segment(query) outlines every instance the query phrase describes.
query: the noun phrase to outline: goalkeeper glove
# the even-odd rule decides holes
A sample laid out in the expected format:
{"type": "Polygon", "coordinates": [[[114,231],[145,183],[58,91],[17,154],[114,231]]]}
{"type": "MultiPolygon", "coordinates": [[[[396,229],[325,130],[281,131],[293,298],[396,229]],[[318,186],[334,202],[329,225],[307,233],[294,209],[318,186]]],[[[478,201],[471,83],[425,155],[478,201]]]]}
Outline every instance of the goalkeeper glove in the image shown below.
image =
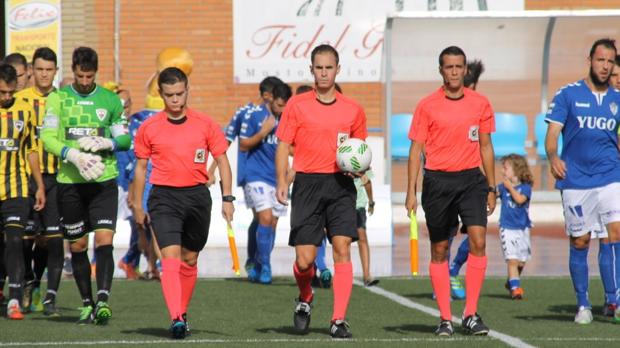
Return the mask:
{"type": "Polygon", "coordinates": [[[96,152],[104,150],[114,150],[115,146],[114,142],[111,139],[98,136],[90,136],[88,137],[83,137],[78,139],[78,143],[81,149],[90,152],[96,152]]]}
{"type": "Polygon", "coordinates": [[[66,160],[72,163],[76,166],[79,171],[80,175],[85,179],[89,181],[95,180],[101,176],[104,172],[105,166],[102,162],[102,158],[99,156],[87,153],[81,152],[75,149],[68,149],[65,156],[66,160]]]}

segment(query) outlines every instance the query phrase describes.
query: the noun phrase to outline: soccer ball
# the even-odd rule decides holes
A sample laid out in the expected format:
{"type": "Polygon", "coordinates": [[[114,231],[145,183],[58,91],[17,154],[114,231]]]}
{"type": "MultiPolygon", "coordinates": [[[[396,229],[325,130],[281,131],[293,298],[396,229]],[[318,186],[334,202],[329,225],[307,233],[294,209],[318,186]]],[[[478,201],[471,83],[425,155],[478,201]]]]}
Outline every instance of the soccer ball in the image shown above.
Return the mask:
{"type": "Polygon", "coordinates": [[[337,156],[336,158],[338,167],[344,172],[356,173],[365,171],[369,168],[372,158],[371,149],[365,141],[355,138],[349,138],[339,145],[337,152],[337,156]]]}

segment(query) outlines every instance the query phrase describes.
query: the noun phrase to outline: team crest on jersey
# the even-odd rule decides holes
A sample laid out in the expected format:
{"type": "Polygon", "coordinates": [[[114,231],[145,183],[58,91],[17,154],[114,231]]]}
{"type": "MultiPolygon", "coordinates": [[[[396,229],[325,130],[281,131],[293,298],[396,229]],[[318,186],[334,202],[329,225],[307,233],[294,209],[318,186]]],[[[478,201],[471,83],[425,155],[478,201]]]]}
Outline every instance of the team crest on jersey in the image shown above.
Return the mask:
{"type": "Polygon", "coordinates": [[[107,110],[102,108],[98,108],[97,110],[96,108],[96,114],[99,120],[102,121],[106,118],[107,114],[107,110]]]}
{"type": "Polygon", "coordinates": [[[195,154],[194,162],[197,163],[205,163],[206,161],[206,153],[205,149],[196,149],[195,154]]]}
{"type": "Polygon", "coordinates": [[[615,102],[611,102],[613,103],[610,103],[609,108],[610,106],[610,110],[615,117],[618,111],[618,106],[615,102]]]}
{"type": "Polygon", "coordinates": [[[24,121],[20,120],[14,120],[13,123],[14,127],[20,132],[23,130],[24,126],[24,121]]]}

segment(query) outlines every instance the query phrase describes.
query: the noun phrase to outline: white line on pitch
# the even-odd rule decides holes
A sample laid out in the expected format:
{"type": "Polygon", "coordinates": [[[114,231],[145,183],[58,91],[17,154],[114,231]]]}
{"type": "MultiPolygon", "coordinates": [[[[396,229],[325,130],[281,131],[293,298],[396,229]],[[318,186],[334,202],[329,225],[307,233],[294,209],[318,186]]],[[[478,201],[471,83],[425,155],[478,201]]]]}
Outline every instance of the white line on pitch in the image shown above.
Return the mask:
{"type": "MultiPolygon", "coordinates": [[[[440,314],[438,310],[415,302],[397,294],[376,286],[370,287],[364,287],[362,282],[355,280],[354,283],[359,286],[363,287],[367,290],[378,295],[385,297],[403,306],[421,311],[434,317],[438,318],[440,314]]],[[[491,330],[488,335],[505,343],[510,346],[518,348],[534,348],[534,346],[528,344],[520,339],[497,331],[491,330]]],[[[452,321],[458,324],[462,323],[461,319],[453,315],[452,321]]]]}
{"type": "MultiPolygon", "coordinates": [[[[220,344],[245,343],[318,343],[341,342],[349,342],[368,343],[375,342],[379,343],[412,342],[440,342],[445,340],[433,337],[425,338],[415,338],[357,338],[344,340],[324,339],[319,338],[315,339],[305,339],[301,338],[297,339],[280,338],[252,339],[195,339],[175,340],[171,339],[153,340],[113,340],[91,341],[60,341],[38,342],[0,342],[0,347],[39,346],[54,346],[77,345],[107,345],[111,344],[134,345],[161,345],[174,344],[172,345],[197,343],[220,344]]],[[[451,341],[476,341],[480,338],[471,338],[464,337],[451,339],[451,341]]]]}

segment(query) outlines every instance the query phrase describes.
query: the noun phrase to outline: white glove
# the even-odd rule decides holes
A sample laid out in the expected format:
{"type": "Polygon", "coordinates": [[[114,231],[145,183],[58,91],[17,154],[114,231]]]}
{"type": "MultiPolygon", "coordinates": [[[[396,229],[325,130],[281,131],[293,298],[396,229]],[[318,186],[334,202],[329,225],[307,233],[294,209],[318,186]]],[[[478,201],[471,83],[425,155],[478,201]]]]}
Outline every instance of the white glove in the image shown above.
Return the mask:
{"type": "Polygon", "coordinates": [[[89,181],[95,180],[101,176],[104,172],[105,166],[102,162],[102,158],[99,156],[87,153],[81,152],[75,149],[69,149],[66,155],[66,159],[75,165],[79,171],[80,175],[85,179],[89,181]]]}
{"type": "Polygon", "coordinates": [[[110,139],[98,136],[91,136],[89,137],[83,137],[78,139],[78,143],[81,148],[86,151],[93,152],[97,152],[103,150],[114,150],[114,142],[110,139]]]}

